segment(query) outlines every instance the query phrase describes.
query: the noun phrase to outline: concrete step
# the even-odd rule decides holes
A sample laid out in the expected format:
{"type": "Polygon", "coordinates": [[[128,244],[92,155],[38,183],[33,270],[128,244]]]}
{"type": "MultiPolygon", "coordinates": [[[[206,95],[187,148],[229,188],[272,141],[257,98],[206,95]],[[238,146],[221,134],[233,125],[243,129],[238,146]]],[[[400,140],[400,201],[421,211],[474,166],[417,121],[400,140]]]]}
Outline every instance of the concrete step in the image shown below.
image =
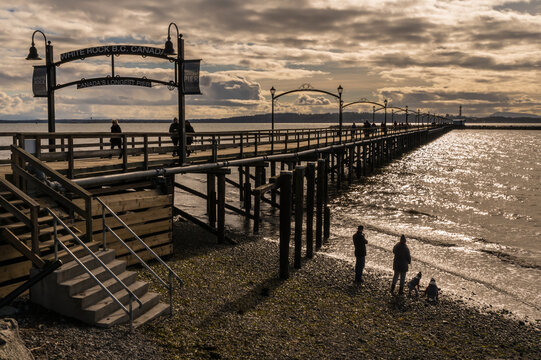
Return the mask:
{"type": "Polygon", "coordinates": [[[157,304],[144,313],[138,316],[133,322],[133,327],[136,328],[162,315],[169,314],[170,306],[166,304],[158,302],[157,304]]]}
{"type": "MultiPolygon", "coordinates": [[[[78,303],[80,308],[84,308],[88,307],[109,296],[98,284],[94,286],[74,295],[73,298],[78,303]]],[[[125,285],[130,286],[136,281],[137,277],[137,273],[132,271],[125,271],[117,276],[125,285]]],[[[121,284],[115,279],[111,277],[111,278],[103,282],[103,284],[109,291],[113,293],[117,292],[123,288],[121,284]]]]}
{"type": "MultiPolygon", "coordinates": [[[[72,261],[66,263],[53,273],[55,278],[58,283],[62,283],[79,275],[85,273],[85,271],[76,261],[72,260],[72,261]]],[[[98,261],[90,254],[86,251],[86,255],[78,259],[91,271],[99,266],[101,266],[98,261]]],[[[111,249],[105,251],[101,250],[95,251],[94,254],[102,261],[106,264],[110,262],[115,259],[115,251],[111,249]]]]}
{"type": "MultiPolygon", "coordinates": [[[[94,279],[89,276],[86,272],[59,284],[61,288],[62,287],[67,289],[66,293],[70,296],[80,293],[96,285],[96,283],[94,279]]],[[[116,260],[116,259],[105,265],[116,275],[123,273],[126,269],[126,262],[121,260],[116,260]]],[[[101,266],[99,266],[92,270],[92,274],[100,281],[102,282],[112,278],[112,275],[101,266]]]]}
{"type": "MultiPolygon", "coordinates": [[[[148,292],[140,298],[143,305],[140,307],[138,307],[138,303],[134,302],[133,307],[133,316],[135,320],[141,315],[151,309],[159,303],[159,294],[151,292],[148,292]]],[[[96,322],[96,326],[105,327],[109,327],[118,324],[125,323],[129,322],[129,315],[121,309],[119,309],[109,314],[96,322]]]]}
{"type": "MultiPolygon", "coordinates": [[[[82,313],[80,319],[89,323],[93,324],[119,311],[126,314],[111,297],[107,296],[107,297],[92,305],[82,309],[82,313]]],[[[148,283],[137,281],[127,287],[140,299],[144,308],[145,304],[143,300],[148,292],[148,283]]],[[[112,294],[128,309],[130,296],[127,290],[123,289],[112,294]]],[[[134,313],[135,315],[135,309],[139,309],[139,304],[134,300],[133,305],[134,313]]],[[[150,298],[145,301],[150,301],[150,298]]]]}

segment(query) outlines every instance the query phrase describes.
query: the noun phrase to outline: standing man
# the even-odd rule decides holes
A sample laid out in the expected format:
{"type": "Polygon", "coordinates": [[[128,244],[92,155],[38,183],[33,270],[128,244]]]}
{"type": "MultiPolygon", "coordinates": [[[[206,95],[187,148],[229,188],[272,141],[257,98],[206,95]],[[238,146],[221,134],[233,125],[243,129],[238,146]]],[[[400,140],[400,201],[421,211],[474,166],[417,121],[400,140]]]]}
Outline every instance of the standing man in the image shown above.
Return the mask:
{"type": "Polygon", "coordinates": [[[353,241],[355,249],[356,264],[355,265],[355,284],[359,284],[363,283],[362,276],[365,264],[366,251],[366,247],[367,241],[363,233],[363,226],[359,224],[357,232],[353,236],[353,241]]]}
{"type": "MultiPolygon", "coordinates": [[[[186,134],[191,134],[186,136],[186,143],[187,145],[191,145],[193,142],[193,135],[192,135],[195,131],[190,122],[188,121],[190,120],[185,120],[185,130],[186,134]]],[[[187,149],[186,150],[186,156],[189,156],[191,152],[191,150],[187,149]]]]}
{"type": "Polygon", "coordinates": [[[172,156],[177,156],[179,147],[177,146],[179,142],[180,125],[177,118],[175,117],[172,124],[170,125],[169,132],[171,134],[171,138],[174,146],[174,148],[172,156]]]}
{"type": "Polygon", "coordinates": [[[393,266],[394,274],[391,289],[391,293],[394,293],[395,286],[399,276],[400,278],[399,295],[403,294],[404,287],[406,274],[408,270],[408,266],[411,262],[411,258],[409,249],[406,244],[406,239],[404,235],[401,235],[400,241],[394,246],[393,250],[394,256],[393,266]]]}

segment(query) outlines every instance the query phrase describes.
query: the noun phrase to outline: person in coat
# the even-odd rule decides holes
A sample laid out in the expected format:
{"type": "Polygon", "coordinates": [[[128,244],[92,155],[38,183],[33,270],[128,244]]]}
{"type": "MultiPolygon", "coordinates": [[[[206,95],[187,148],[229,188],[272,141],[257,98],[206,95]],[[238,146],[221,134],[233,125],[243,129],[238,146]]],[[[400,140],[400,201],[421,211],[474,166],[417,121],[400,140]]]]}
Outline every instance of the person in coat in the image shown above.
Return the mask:
{"type": "Polygon", "coordinates": [[[429,284],[425,290],[426,298],[427,296],[426,301],[429,302],[437,303],[439,300],[439,289],[434,278],[432,278],[429,283],[429,284]]]}
{"type": "Polygon", "coordinates": [[[353,236],[353,241],[355,249],[356,264],[355,265],[355,283],[358,284],[363,283],[362,276],[365,264],[366,251],[366,247],[367,241],[363,233],[363,226],[359,224],[357,232],[353,236]]]}
{"type": "MultiPolygon", "coordinates": [[[[185,130],[186,134],[193,134],[195,131],[190,122],[188,121],[190,120],[185,120],[185,130]]],[[[193,142],[193,135],[187,135],[186,138],[186,143],[187,145],[191,145],[193,142]]],[[[190,149],[186,149],[186,156],[188,156],[190,155],[192,151],[190,149]]]]}
{"type": "Polygon", "coordinates": [[[174,149],[172,155],[173,156],[177,156],[179,150],[178,149],[179,138],[180,126],[178,119],[178,118],[175,117],[169,128],[169,132],[171,135],[171,139],[173,143],[174,149]]]}
{"type": "MultiPolygon", "coordinates": [[[[119,155],[118,158],[122,158],[122,139],[119,137],[112,137],[110,138],[111,150],[114,150],[115,146],[116,148],[117,146],[119,150],[121,150],[119,155]]],[[[119,123],[117,119],[112,119],[111,133],[122,133],[122,131],[119,125],[119,123]]]]}
{"type": "Polygon", "coordinates": [[[403,294],[404,287],[406,275],[408,267],[411,262],[411,258],[409,249],[406,243],[406,239],[404,235],[401,235],[400,241],[395,245],[393,249],[394,257],[393,266],[394,274],[391,287],[391,293],[394,293],[395,286],[398,279],[400,277],[399,295],[403,294]]]}

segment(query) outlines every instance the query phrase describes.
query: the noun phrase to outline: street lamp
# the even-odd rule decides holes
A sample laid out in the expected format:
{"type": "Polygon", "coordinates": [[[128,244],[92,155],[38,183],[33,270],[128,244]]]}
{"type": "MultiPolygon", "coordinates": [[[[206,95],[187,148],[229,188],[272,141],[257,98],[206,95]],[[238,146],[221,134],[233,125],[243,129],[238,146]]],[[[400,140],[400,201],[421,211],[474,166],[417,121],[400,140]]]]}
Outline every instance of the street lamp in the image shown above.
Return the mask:
{"type": "Polygon", "coordinates": [[[408,126],[408,107],[406,104],[405,108],[406,112],[405,110],[406,116],[405,120],[406,124],[406,129],[408,126]]]}
{"type": "Polygon", "coordinates": [[[271,127],[272,131],[271,132],[272,137],[271,140],[271,152],[273,155],[274,151],[274,131],[275,127],[274,122],[275,122],[274,115],[274,103],[276,90],[273,85],[270,90],[272,100],[271,101],[271,127]]]}
{"type": "Polygon", "coordinates": [[[178,51],[177,55],[177,59],[175,63],[175,78],[178,90],[178,117],[180,121],[179,132],[179,143],[180,141],[179,161],[180,165],[184,165],[186,158],[186,142],[185,119],[185,106],[184,83],[184,41],[180,33],[177,25],[173,22],[171,22],[168,27],[168,32],[167,41],[165,42],[164,53],[166,55],[175,55],[173,44],[171,40],[170,31],[171,27],[174,26],[177,33],[177,47],[178,51]]]}
{"type": "MultiPolygon", "coordinates": [[[[27,55],[26,60],[36,61],[41,59],[38,54],[37,50],[35,46],[34,37],[36,33],[40,33],[44,38],[46,54],[45,56],[46,64],[46,81],[47,95],[48,103],[47,101],[48,111],[48,132],[53,133],[55,132],[55,118],[54,95],[54,88],[56,84],[55,68],[53,58],[53,47],[50,41],[48,41],[45,34],[40,30],[35,30],[32,35],[32,41],[28,56],[27,55]]],[[[54,152],[55,138],[49,138],[49,151],[54,152]]]]}
{"type": "Polygon", "coordinates": [[[373,121],[371,122],[375,123],[375,114],[376,110],[374,105],[373,108],[373,115],[372,119],[373,121]]]}
{"type": "Polygon", "coordinates": [[[342,133],[342,121],[343,123],[342,116],[342,105],[343,105],[342,101],[342,97],[343,89],[341,85],[339,85],[337,89],[339,97],[339,142],[341,145],[342,133]]]}
{"type": "Polygon", "coordinates": [[[387,107],[388,101],[386,98],[384,101],[384,123],[386,126],[387,114],[387,107]]]}

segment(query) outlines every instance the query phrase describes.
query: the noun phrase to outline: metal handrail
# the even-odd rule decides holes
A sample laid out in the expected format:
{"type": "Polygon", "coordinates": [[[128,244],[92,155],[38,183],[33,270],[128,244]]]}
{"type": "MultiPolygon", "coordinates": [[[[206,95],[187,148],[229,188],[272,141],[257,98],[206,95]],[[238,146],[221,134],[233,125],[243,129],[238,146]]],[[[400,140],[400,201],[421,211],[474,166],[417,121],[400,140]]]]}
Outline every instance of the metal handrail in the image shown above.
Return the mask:
{"type": "Polygon", "coordinates": [[[102,206],[103,237],[103,248],[106,249],[106,233],[107,231],[111,232],[116,239],[160,282],[169,292],[170,308],[170,315],[173,316],[173,306],[172,302],[173,290],[172,278],[175,277],[179,282],[181,288],[183,285],[183,281],[143,240],[126,224],[121,219],[118,215],[103,202],[99,197],[93,198],[98,201],[102,206]],[[140,257],[137,254],[129,245],[124,241],[106,224],[105,217],[106,210],[126,229],[143,245],[145,249],[149,251],[157,261],[167,269],[169,273],[169,285],[140,257]]]}
{"type": "Polygon", "coordinates": [[[130,321],[130,331],[133,331],[133,312],[132,303],[134,299],[139,303],[139,307],[141,307],[142,303],[138,297],[127,287],[101,259],[95,255],[93,251],[88,248],[80,239],[53,211],[46,207],[46,211],[53,217],[54,237],[54,251],[55,261],[58,261],[58,245],[60,245],[77,263],[120,307],[124,311],[128,314],[130,321]],[[59,223],[83,248],[89,252],[92,257],[98,261],[101,266],[109,272],[112,276],[129,294],[129,311],[114,295],[80,260],[63,242],[58,239],[57,228],[57,223],[59,223]]]}

